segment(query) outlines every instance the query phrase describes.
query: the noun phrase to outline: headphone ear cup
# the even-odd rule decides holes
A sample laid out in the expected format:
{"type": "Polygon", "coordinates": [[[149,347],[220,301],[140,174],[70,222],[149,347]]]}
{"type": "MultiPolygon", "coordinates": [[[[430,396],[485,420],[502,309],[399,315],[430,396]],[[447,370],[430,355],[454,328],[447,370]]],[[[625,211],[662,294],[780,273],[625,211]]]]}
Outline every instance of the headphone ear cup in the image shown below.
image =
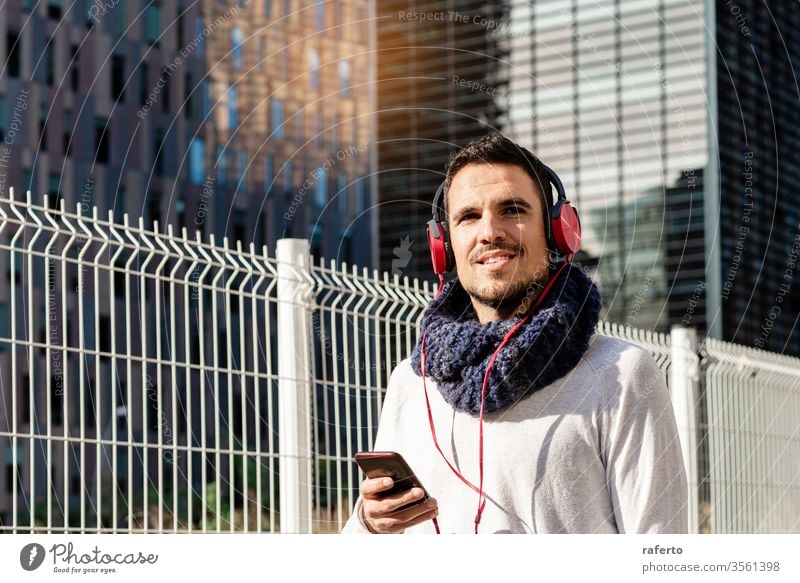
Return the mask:
{"type": "Polygon", "coordinates": [[[551,232],[557,251],[563,255],[570,256],[575,254],[580,250],[581,244],[581,231],[580,220],[576,211],[567,200],[559,200],[554,207],[551,216],[551,232]]]}
{"type": "Polygon", "coordinates": [[[451,271],[455,266],[455,260],[450,239],[449,232],[446,222],[441,224],[444,235],[444,241],[446,257],[446,271],[451,271]]]}
{"type": "Polygon", "coordinates": [[[437,275],[443,275],[450,267],[450,252],[445,230],[442,224],[433,219],[428,222],[427,234],[433,269],[437,275]]]}

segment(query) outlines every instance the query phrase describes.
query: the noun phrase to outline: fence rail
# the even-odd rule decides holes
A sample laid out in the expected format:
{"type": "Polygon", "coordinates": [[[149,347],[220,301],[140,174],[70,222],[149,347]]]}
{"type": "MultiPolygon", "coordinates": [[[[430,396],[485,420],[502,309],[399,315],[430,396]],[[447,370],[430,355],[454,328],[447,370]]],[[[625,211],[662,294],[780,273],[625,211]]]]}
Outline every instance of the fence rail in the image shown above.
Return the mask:
{"type": "MultiPolygon", "coordinates": [[[[12,192],[0,201],[0,425],[0,532],[337,532],[348,517],[361,480],[351,455],[372,447],[389,374],[414,346],[425,307],[433,295],[432,284],[310,257],[307,240],[280,240],[272,257],[267,249],[195,238],[123,219],[121,224],[67,208],[16,200],[12,192]]],[[[659,334],[603,322],[597,332],[643,345],[654,355],[671,390],[690,482],[692,529],[701,532],[800,532],[800,360],[710,339],[699,343],[686,328],[659,334]]]]}

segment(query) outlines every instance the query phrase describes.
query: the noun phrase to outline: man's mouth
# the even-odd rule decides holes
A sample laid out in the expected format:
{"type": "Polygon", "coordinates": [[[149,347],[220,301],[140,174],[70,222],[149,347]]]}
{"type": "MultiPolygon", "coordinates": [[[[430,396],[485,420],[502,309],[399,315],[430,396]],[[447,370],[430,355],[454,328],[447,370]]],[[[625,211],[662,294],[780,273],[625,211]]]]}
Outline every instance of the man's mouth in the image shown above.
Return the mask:
{"type": "Polygon", "coordinates": [[[496,271],[501,269],[508,265],[510,262],[516,258],[516,255],[508,256],[510,255],[498,255],[478,262],[478,264],[490,271],[496,271]]]}

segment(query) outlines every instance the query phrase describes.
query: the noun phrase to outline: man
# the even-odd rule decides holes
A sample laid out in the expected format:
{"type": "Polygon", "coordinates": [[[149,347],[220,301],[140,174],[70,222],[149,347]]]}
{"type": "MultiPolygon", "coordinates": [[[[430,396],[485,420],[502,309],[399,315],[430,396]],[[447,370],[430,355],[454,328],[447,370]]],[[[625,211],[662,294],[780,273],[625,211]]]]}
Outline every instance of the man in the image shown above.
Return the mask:
{"type": "Polygon", "coordinates": [[[687,480],[668,390],[653,358],[642,347],[594,334],[601,306],[597,288],[579,267],[557,260],[549,219],[552,189],[545,166],[531,153],[495,132],[468,145],[449,160],[445,182],[445,209],[449,242],[457,277],[447,282],[423,314],[423,332],[410,358],[400,362],[390,377],[374,450],[400,452],[431,496],[430,500],[402,509],[424,495],[420,488],[385,496],[393,481],[380,478],[363,480],[353,514],[342,532],[369,533],[489,532],[522,533],[687,533],[687,480]]]}

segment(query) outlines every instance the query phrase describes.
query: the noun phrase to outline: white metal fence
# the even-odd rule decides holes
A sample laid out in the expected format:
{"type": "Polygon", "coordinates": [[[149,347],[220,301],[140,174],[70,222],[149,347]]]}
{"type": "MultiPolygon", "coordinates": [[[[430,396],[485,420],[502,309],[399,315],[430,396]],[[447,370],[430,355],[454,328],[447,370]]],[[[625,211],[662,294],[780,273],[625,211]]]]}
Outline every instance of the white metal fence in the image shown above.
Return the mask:
{"type": "MultiPolygon", "coordinates": [[[[13,195],[0,201],[0,356],[0,452],[6,454],[0,472],[0,532],[144,532],[200,531],[337,532],[348,517],[361,480],[351,455],[372,447],[388,375],[414,346],[425,306],[433,295],[431,284],[309,258],[307,241],[280,240],[274,258],[262,250],[175,234],[113,221],[75,212],[14,200],[13,195]]],[[[690,522],[701,532],[800,532],[800,360],[711,340],[699,346],[690,331],[677,329],[669,336],[602,323],[598,331],[644,345],[656,358],[671,389],[693,495],[690,522]]]]}

